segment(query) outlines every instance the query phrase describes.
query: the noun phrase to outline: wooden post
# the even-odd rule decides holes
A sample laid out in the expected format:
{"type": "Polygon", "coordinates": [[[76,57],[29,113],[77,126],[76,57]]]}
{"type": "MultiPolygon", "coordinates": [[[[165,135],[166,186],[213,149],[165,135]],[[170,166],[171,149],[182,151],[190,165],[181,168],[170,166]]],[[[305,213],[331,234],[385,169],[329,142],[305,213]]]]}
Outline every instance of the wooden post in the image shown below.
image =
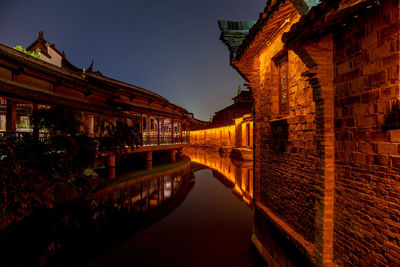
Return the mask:
{"type": "Polygon", "coordinates": [[[178,125],[179,129],[180,141],[181,144],[182,142],[182,136],[183,138],[182,133],[182,121],[180,121],[178,125]]]}
{"type": "Polygon", "coordinates": [[[165,123],[164,118],[162,118],[161,121],[161,130],[162,138],[163,142],[161,143],[165,144],[165,132],[164,121],[165,123]]]}
{"type": "Polygon", "coordinates": [[[172,118],[171,119],[171,143],[174,144],[174,122],[172,118]]]}
{"type": "Polygon", "coordinates": [[[88,117],[88,130],[89,136],[94,136],[94,115],[92,114],[88,114],[87,119],[88,117]]]}
{"type": "Polygon", "coordinates": [[[150,115],[147,115],[147,116],[146,131],[149,136],[151,132],[151,119],[150,115]]]}
{"type": "Polygon", "coordinates": [[[145,161],[146,167],[147,169],[151,169],[152,167],[152,152],[145,152],[145,161]]]}
{"type": "Polygon", "coordinates": [[[100,127],[99,126],[100,131],[101,132],[97,135],[101,137],[104,135],[104,129],[103,120],[103,116],[101,113],[98,117],[98,124],[100,127]]]}
{"type": "Polygon", "coordinates": [[[188,125],[187,130],[187,135],[186,139],[189,144],[190,142],[190,125],[188,125]]]}
{"type": "Polygon", "coordinates": [[[115,155],[109,155],[106,159],[106,164],[108,168],[108,177],[110,180],[114,180],[116,178],[115,171],[115,155]]]}
{"type": "Polygon", "coordinates": [[[151,145],[151,128],[150,121],[151,123],[150,115],[147,115],[146,118],[146,143],[147,145],[151,145]]]}
{"type": "MultiPolygon", "coordinates": [[[[33,138],[35,141],[35,142],[39,140],[39,129],[37,125],[34,125],[33,132],[33,138]]],[[[33,106],[33,112],[34,114],[37,113],[38,109],[38,104],[34,103],[33,106]]]]}
{"type": "Polygon", "coordinates": [[[157,118],[157,144],[160,145],[160,120],[161,119],[157,118]]]}
{"type": "Polygon", "coordinates": [[[145,160],[148,161],[152,161],[152,152],[146,152],[145,155],[145,160]]]}
{"type": "Polygon", "coordinates": [[[140,146],[143,146],[143,114],[141,114],[140,117],[140,131],[139,129],[140,137],[140,146]]]}
{"type": "Polygon", "coordinates": [[[15,102],[8,99],[7,99],[6,118],[6,131],[10,131],[15,132],[16,130],[16,106],[15,102]]]}

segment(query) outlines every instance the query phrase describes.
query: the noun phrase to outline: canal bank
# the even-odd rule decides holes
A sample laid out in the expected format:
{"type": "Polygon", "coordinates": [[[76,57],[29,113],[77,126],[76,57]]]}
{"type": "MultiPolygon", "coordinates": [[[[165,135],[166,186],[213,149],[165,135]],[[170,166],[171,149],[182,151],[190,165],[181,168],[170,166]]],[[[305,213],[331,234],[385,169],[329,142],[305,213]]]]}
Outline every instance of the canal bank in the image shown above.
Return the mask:
{"type": "Polygon", "coordinates": [[[191,162],[187,158],[174,163],[157,165],[152,169],[121,172],[115,181],[110,181],[88,199],[61,207],[50,212],[44,212],[0,233],[1,246],[0,251],[0,266],[145,266],[266,266],[252,243],[255,231],[264,236],[262,252],[274,259],[271,266],[308,266],[297,250],[288,244],[274,225],[268,224],[260,211],[254,210],[252,200],[252,164],[232,160],[226,155],[213,150],[195,149],[188,149],[184,152],[191,157],[191,162]]]}

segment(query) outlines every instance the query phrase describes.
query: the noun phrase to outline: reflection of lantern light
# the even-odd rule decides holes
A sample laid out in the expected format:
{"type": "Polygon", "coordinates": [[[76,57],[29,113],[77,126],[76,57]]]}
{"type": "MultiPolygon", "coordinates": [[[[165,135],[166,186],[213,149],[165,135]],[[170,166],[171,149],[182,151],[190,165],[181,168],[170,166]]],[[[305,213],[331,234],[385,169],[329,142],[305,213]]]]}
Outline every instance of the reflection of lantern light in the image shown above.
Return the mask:
{"type": "Polygon", "coordinates": [[[171,181],[167,181],[164,186],[164,197],[168,198],[169,197],[170,197],[172,193],[171,190],[171,181]]]}

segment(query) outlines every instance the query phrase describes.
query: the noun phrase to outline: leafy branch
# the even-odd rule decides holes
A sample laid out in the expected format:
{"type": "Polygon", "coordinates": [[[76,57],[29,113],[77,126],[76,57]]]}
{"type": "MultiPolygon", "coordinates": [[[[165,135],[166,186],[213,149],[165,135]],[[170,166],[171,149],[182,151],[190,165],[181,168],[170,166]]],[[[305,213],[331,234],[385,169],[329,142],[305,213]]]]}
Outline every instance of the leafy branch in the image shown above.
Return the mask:
{"type": "Polygon", "coordinates": [[[40,59],[40,54],[39,56],[38,52],[34,51],[28,51],[24,48],[21,46],[19,45],[12,48],[18,51],[22,52],[31,56],[35,58],[40,59]]]}

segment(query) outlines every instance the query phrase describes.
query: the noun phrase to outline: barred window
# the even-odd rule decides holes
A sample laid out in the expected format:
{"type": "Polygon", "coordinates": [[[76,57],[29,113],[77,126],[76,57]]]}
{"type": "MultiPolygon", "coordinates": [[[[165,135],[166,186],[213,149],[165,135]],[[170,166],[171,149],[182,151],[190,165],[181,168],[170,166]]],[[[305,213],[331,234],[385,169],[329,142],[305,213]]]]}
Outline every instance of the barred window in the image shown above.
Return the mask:
{"type": "Polygon", "coordinates": [[[285,56],[278,61],[279,75],[279,110],[281,114],[284,114],[288,112],[289,97],[288,88],[288,58],[289,57],[285,56]]]}

